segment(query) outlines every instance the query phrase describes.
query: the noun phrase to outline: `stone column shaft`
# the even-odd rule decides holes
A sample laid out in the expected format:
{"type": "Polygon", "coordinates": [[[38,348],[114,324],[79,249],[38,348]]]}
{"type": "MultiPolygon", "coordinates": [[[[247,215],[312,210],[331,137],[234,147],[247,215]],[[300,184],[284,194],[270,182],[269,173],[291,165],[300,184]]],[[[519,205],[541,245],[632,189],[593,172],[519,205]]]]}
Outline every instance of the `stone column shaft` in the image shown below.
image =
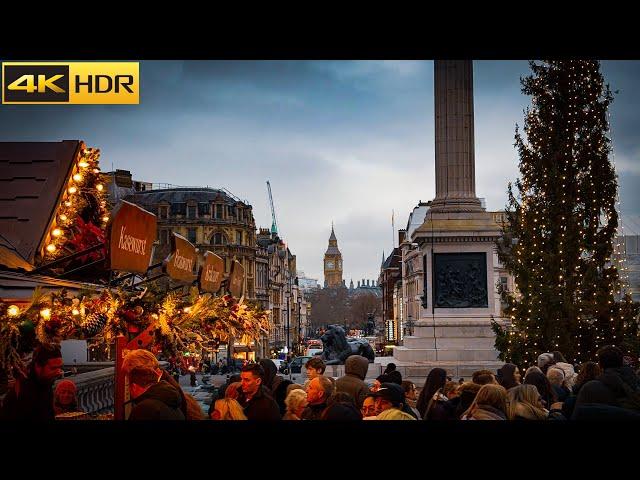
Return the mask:
{"type": "Polygon", "coordinates": [[[433,210],[459,211],[480,210],[480,203],[475,194],[474,120],[473,97],[473,66],[471,60],[435,60],[434,65],[435,116],[435,141],[436,195],[432,205],[433,210]]]}

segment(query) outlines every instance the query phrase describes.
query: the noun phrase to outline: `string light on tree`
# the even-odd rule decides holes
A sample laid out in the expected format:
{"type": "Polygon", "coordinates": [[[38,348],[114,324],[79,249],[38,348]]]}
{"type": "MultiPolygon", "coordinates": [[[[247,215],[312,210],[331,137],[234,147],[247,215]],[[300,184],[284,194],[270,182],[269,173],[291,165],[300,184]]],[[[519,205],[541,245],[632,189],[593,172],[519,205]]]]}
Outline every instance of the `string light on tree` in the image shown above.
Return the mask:
{"type": "Polygon", "coordinates": [[[625,275],[625,269],[610,262],[612,243],[618,224],[618,214],[613,203],[618,195],[614,165],[609,160],[611,141],[609,137],[608,106],[614,98],[601,75],[599,61],[530,61],[532,74],[522,80],[523,92],[533,99],[525,117],[523,136],[516,126],[516,145],[520,158],[520,177],[515,183],[517,193],[509,186],[509,206],[498,253],[502,262],[513,275],[521,295],[505,292],[502,299],[510,306],[512,329],[522,335],[508,334],[496,324],[497,346],[503,359],[524,364],[535,363],[536,356],[545,351],[561,350],[570,361],[593,360],[596,346],[619,342],[628,352],[635,349],[628,341],[635,336],[624,321],[634,309],[630,300],[615,295],[622,288],[620,274],[625,275]],[[512,248],[510,238],[519,238],[517,249],[512,248]]]}

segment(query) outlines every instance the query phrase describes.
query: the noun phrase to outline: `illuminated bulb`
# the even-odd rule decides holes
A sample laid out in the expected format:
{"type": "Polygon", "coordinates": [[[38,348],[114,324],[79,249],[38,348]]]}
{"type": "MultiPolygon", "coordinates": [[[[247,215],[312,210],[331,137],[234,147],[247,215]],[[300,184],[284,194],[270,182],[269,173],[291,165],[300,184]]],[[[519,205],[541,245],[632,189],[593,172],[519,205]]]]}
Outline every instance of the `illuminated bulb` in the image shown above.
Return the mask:
{"type": "Polygon", "coordinates": [[[81,182],[83,178],[81,174],[77,173],[78,174],[73,175],[73,177],[72,177],[75,182],[81,182]]]}
{"type": "Polygon", "coordinates": [[[68,190],[69,193],[71,194],[75,194],[77,192],[77,188],[75,186],[71,186],[68,190]]]}
{"type": "Polygon", "coordinates": [[[96,168],[96,169],[93,170],[93,172],[97,174],[98,173],[100,173],[100,170],[96,168]]]}
{"type": "Polygon", "coordinates": [[[81,160],[78,164],[79,167],[83,168],[87,168],[89,165],[89,163],[83,160],[81,160]]]}
{"type": "Polygon", "coordinates": [[[104,187],[102,184],[97,184],[96,187],[98,191],[102,191],[104,187]]]}
{"type": "Polygon", "coordinates": [[[45,308],[40,311],[40,315],[41,315],[43,319],[47,320],[50,319],[51,314],[51,310],[49,308],[45,308]]]}
{"type": "Polygon", "coordinates": [[[189,313],[191,311],[191,307],[186,307],[183,309],[184,313],[189,313]]]}
{"type": "Polygon", "coordinates": [[[61,214],[59,217],[61,221],[66,221],[68,217],[64,214],[61,214]]]}
{"type": "Polygon", "coordinates": [[[55,228],[52,232],[52,234],[54,237],[58,237],[62,234],[62,230],[58,228],[55,228]]]}
{"type": "Polygon", "coordinates": [[[72,311],[72,314],[75,315],[79,315],[79,313],[80,313],[78,309],[74,308],[72,311]]]}
{"type": "Polygon", "coordinates": [[[70,202],[72,201],[68,201],[68,200],[64,202],[65,206],[70,207],[72,203],[70,202]]]}
{"type": "Polygon", "coordinates": [[[109,218],[109,217],[105,215],[102,219],[104,222],[108,222],[109,218]]]}
{"type": "Polygon", "coordinates": [[[53,244],[49,244],[48,246],[47,244],[46,250],[49,252],[54,252],[56,250],[56,246],[53,244]]]}
{"type": "Polygon", "coordinates": [[[8,308],[7,312],[9,316],[17,316],[19,313],[19,309],[17,306],[13,305],[12,305],[8,308]]]}

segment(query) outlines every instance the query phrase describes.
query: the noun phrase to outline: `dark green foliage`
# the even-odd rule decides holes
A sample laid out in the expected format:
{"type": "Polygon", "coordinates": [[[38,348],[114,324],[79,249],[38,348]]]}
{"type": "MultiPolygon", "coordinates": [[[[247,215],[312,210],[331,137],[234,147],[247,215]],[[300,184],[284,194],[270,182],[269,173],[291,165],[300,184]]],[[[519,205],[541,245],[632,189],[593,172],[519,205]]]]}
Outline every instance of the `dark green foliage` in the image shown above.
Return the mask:
{"type": "Polygon", "coordinates": [[[615,204],[617,196],[617,178],[609,157],[611,148],[607,110],[613,99],[609,86],[605,85],[598,61],[557,61],[529,62],[533,73],[521,80],[523,93],[532,97],[532,104],[525,112],[524,129],[526,140],[516,126],[515,144],[520,158],[520,178],[515,181],[516,194],[511,184],[508,189],[507,221],[503,227],[503,235],[498,244],[498,257],[514,277],[517,292],[501,292],[515,330],[510,334],[499,329],[496,345],[505,361],[520,359],[526,364],[534,363],[539,353],[560,350],[572,363],[594,359],[596,350],[605,344],[616,344],[628,349],[637,348],[637,307],[622,291],[613,251],[613,241],[619,224],[615,204]]]}

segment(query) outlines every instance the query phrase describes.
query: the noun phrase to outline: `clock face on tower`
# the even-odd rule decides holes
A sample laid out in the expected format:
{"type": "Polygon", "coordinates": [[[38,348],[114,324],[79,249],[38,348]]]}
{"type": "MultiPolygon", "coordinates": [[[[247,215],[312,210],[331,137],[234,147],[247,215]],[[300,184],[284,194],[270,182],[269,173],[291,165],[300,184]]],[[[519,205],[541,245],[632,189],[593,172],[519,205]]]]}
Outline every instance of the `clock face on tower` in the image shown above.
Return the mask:
{"type": "Polygon", "coordinates": [[[329,260],[329,261],[326,262],[326,268],[329,269],[333,269],[334,267],[334,262],[329,260]]]}

